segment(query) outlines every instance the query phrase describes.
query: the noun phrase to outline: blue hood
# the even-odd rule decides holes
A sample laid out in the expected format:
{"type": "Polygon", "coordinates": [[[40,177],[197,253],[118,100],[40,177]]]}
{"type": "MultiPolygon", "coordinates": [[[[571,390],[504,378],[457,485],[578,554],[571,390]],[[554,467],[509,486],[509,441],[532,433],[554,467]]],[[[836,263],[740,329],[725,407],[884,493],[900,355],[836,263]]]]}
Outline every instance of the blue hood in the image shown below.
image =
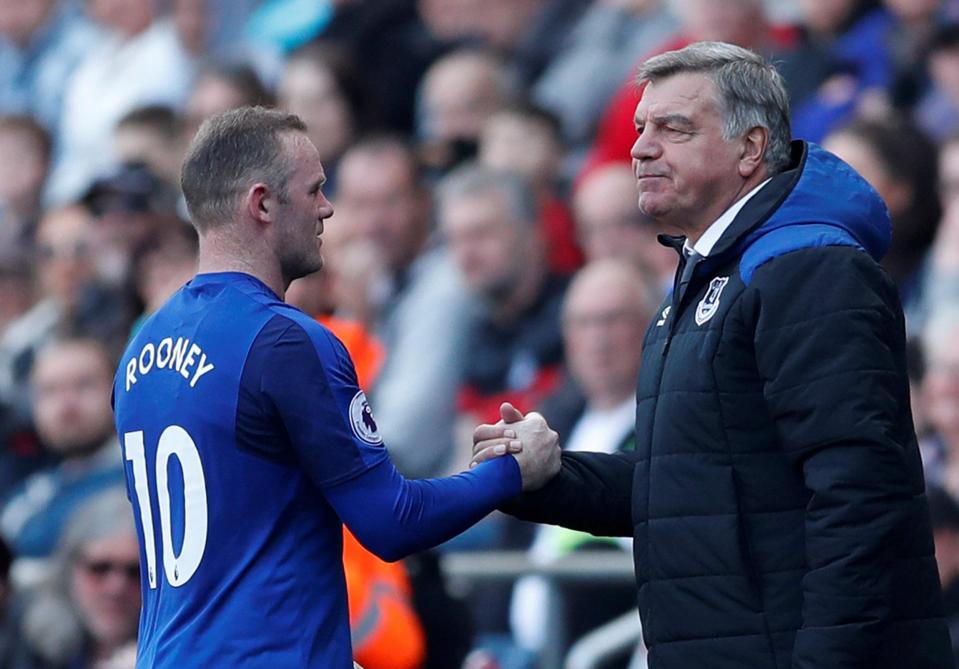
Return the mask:
{"type": "Polygon", "coordinates": [[[807,143],[804,159],[796,169],[801,172],[783,201],[759,227],[747,234],[739,248],[744,248],[740,269],[743,280],[748,284],[754,271],[765,262],[789,252],[807,248],[841,245],[859,247],[879,262],[891,245],[892,231],[889,213],[878,193],[856,172],[837,157],[815,144],[807,143]]]}

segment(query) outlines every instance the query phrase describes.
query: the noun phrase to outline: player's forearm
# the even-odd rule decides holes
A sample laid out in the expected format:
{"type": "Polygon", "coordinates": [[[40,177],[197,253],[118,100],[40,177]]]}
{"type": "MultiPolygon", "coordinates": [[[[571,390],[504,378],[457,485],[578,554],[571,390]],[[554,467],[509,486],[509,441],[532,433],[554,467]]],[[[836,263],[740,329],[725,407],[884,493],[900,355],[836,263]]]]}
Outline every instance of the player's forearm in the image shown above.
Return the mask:
{"type": "Polygon", "coordinates": [[[408,480],[398,473],[389,461],[385,461],[355,479],[327,489],[327,497],[345,523],[364,546],[383,559],[392,561],[443,542],[468,528],[506,500],[519,494],[522,484],[518,465],[511,456],[490,460],[469,471],[447,478],[408,480]]]}

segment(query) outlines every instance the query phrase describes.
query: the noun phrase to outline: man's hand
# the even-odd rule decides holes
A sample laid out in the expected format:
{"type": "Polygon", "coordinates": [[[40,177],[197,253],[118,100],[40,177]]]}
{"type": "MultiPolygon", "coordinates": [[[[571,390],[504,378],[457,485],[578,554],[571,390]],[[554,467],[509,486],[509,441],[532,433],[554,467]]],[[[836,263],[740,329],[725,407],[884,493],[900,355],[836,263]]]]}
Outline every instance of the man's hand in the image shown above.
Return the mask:
{"type": "Polygon", "coordinates": [[[524,492],[538,489],[559,472],[561,461],[558,434],[549,427],[545,420],[539,413],[531,412],[525,416],[510,403],[504,403],[500,409],[502,419],[495,425],[484,424],[477,427],[473,435],[473,459],[470,466],[509,453],[515,456],[520,468],[524,492]]]}

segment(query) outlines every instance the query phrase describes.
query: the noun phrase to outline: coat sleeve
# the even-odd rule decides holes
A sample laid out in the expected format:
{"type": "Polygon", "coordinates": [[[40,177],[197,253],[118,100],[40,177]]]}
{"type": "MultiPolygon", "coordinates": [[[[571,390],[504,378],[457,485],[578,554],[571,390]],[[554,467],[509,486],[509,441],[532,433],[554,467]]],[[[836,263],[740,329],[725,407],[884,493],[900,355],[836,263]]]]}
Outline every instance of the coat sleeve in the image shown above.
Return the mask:
{"type": "Polygon", "coordinates": [[[635,453],[608,454],[589,452],[563,453],[561,470],[548,484],[538,491],[522,494],[499,508],[505,512],[524,520],[561,526],[599,536],[615,536],[628,537],[633,535],[631,512],[632,483],[635,464],[635,453]]]}
{"type": "Polygon", "coordinates": [[[893,570],[915,499],[922,495],[922,475],[912,426],[904,355],[904,321],[895,288],[883,272],[865,253],[847,246],[801,250],[776,258],[757,270],[751,286],[758,294],[755,336],[756,359],[768,406],[776,423],[788,458],[802,477],[810,495],[805,514],[807,572],[803,579],[803,623],[795,638],[793,669],[841,669],[879,666],[875,654],[892,615],[893,570]]]}

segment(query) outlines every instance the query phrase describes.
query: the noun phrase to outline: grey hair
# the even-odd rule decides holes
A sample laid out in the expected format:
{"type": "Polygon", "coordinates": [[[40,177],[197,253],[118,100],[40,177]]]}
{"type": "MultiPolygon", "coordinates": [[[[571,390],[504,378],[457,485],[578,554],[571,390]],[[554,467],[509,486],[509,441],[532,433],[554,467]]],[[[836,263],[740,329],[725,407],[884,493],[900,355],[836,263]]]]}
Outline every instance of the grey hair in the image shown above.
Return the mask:
{"type": "Polygon", "coordinates": [[[22,622],[23,638],[32,651],[45,660],[57,664],[65,664],[81,650],[87,631],[70,595],[70,572],[87,543],[127,533],[136,537],[136,531],[132,506],[122,485],[110,487],[87,499],[70,515],[53,560],[49,580],[35,591],[24,610],[22,622]]]}
{"type": "Polygon", "coordinates": [[[189,148],[181,170],[181,187],[194,226],[201,233],[232,220],[239,205],[239,197],[243,190],[257,181],[265,183],[273,189],[282,203],[288,197],[287,184],[293,169],[292,162],[283,149],[281,134],[291,132],[306,132],[306,126],[298,116],[281,111],[257,107],[243,107],[210,117],[200,127],[189,148]]]}
{"type": "Polygon", "coordinates": [[[437,192],[440,207],[460,198],[486,194],[494,192],[502,195],[515,219],[531,228],[535,227],[538,216],[536,197],[527,179],[520,174],[512,171],[491,168],[476,163],[472,163],[460,167],[453,171],[439,184],[437,192]]]}
{"type": "Polygon", "coordinates": [[[789,102],[782,77],[772,64],[753,51],[724,42],[697,42],[679,50],[667,52],[648,59],[641,67],[637,78],[638,82],[652,82],[683,73],[704,73],[711,79],[719,92],[723,121],[723,138],[727,141],[740,136],[756,126],[767,129],[769,137],[764,159],[771,172],[778,173],[789,165],[791,135],[789,102]]]}

